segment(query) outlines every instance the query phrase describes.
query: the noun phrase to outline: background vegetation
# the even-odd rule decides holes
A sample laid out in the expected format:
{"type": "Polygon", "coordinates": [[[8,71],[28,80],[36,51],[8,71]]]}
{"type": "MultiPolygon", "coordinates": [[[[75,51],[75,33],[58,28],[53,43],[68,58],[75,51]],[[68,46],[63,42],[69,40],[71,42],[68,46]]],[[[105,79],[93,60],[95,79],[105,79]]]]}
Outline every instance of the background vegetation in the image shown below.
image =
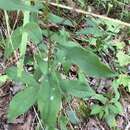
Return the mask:
{"type": "Polygon", "coordinates": [[[129,53],[130,41],[130,1],[128,0],[55,0],[57,1],[41,0],[0,0],[0,63],[1,67],[0,72],[1,91],[5,94],[1,94],[0,105],[2,105],[1,113],[5,108],[4,115],[6,116],[0,115],[1,122],[0,124],[4,130],[6,125],[9,129],[18,130],[16,129],[33,130],[105,130],[128,130],[130,126],[129,108],[130,108],[129,100],[130,86],[130,57],[129,53]],[[23,124],[19,126],[21,119],[23,124]],[[30,124],[28,122],[30,118],[30,124]]]}

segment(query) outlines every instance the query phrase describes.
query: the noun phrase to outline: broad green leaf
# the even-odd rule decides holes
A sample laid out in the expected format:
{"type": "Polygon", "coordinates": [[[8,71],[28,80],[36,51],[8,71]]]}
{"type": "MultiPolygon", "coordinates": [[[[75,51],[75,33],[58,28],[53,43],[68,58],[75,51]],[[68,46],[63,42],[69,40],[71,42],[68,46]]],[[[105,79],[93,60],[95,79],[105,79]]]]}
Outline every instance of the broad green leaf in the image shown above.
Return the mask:
{"type": "Polygon", "coordinates": [[[59,120],[60,125],[60,129],[63,130],[67,130],[67,127],[66,127],[68,123],[68,121],[67,117],[63,116],[61,116],[59,120]]]}
{"type": "MultiPolygon", "coordinates": [[[[130,76],[124,74],[120,74],[122,75],[119,75],[119,77],[117,81],[118,85],[124,85],[122,86],[127,87],[129,92],[130,92],[130,76]]],[[[119,94],[118,93],[118,95],[119,95],[119,94]]]]}
{"type": "Polygon", "coordinates": [[[66,58],[70,60],[70,62],[74,63],[72,64],[77,64],[81,70],[85,72],[86,74],[90,76],[101,77],[113,77],[114,75],[114,74],[109,67],[108,68],[105,64],[101,63],[97,56],[89,50],[88,49],[84,49],[80,47],[64,47],[63,49],[66,53],[66,58]]]}
{"type": "Polygon", "coordinates": [[[33,75],[30,74],[25,72],[26,73],[22,73],[22,75],[20,79],[21,81],[22,82],[30,86],[33,86],[38,87],[39,86],[38,82],[34,79],[33,75]]]}
{"type": "Polygon", "coordinates": [[[89,17],[87,19],[87,22],[86,22],[88,25],[94,27],[92,28],[96,28],[101,27],[102,29],[101,25],[104,25],[102,24],[106,25],[107,29],[106,28],[107,32],[118,33],[122,27],[122,25],[121,27],[119,23],[108,20],[100,19],[89,17]]]}
{"type": "Polygon", "coordinates": [[[46,29],[42,30],[42,32],[43,36],[48,37],[50,35],[51,36],[55,34],[55,32],[54,32],[50,30],[49,29],[49,34],[48,35],[48,30],[46,29]]]}
{"type": "Polygon", "coordinates": [[[38,10],[33,7],[34,6],[29,6],[25,4],[25,1],[21,0],[0,0],[0,9],[13,11],[16,10],[25,10],[32,11],[36,11],[38,10]]]}
{"type": "Polygon", "coordinates": [[[111,112],[115,113],[113,114],[118,114],[122,112],[122,110],[123,110],[121,105],[118,101],[118,104],[117,102],[113,104],[111,104],[108,106],[111,112]]]}
{"type": "Polygon", "coordinates": [[[92,108],[91,115],[95,115],[100,113],[102,110],[103,112],[103,110],[102,106],[98,105],[93,105],[92,108]]]}
{"type": "Polygon", "coordinates": [[[34,87],[27,87],[29,88],[25,88],[25,89],[14,96],[10,103],[8,113],[8,118],[10,122],[11,122],[20,115],[25,113],[36,101],[37,97],[38,88],[34,87]]]}
{"type": "Polygon", "coordinates": [[[117,124],[115,119],[115,115],[109,114],[105,119],[107,123],[110,127],[110,128],[115,127],[116,127],[117,124]]]}
{"type": "Polygon", "coordinates": [[[57,116],[58,113],[60,109],[61,101],[61,95],[58,87],[57,80],[56,82],[50,73],[47,77],[47,79],[45,79],[40,87],[40,89],[38,95],[38,106],[41,116],[41,117],[43,120],[46,126],[47,126],[51,129],[54,129],[56,124],[57,116]]]}
{"type": "Polygon", "coordinates": [[[0,86],[10,78],[6,75],[1,75],[0,78],[0,86]]]}
{"type": "Polygon", "coordinates": [[[6,73],[8,77],[15,81],[19,81],[19,78],[17,76],[17,68],[15,67],[11,67],[6,69],[6,73]]]}
{"type": "Polygon", "coordinates": [[[22,35],[22,31],[20,27],[16,29],[11,36],[12,43],[11,44],[9,39],[8,38],[6,44],[5,45],[5,49],[4,54],[5,58],[9,58],[16,49],[20,47],[19,46],[21,42],[22,35]]]}
{"type": "Polygon", "coordinates": [[[86,19],[86,23],[89,27],[98,28],[100,23],[101,23],[101,20],[90,16],[91,17],[87,16],[86,19]]]}
{"type": "Polygon", "coordinates": [[[90,34],[91,36],[91,33],[93,37],[85,38],[82,39],[85,40],[89,41],[89,43],[94,45],[95,46],[97,42],[98,38],[97,40],[98,37],[104,38],[102,37],[106,36],[107,32],[104,31],[100,25],[102,25],[101,20],[93,17],[89,17],[89,15],[86,19],[86,23],[87,27],[78,31],[77,30],[77,34],[81,34],[80,33],[84,35],[89,35],[90,34]]]}
{"type": "Polygon", "coordinates": [[[122,49],[125,47],[125,42],[117,42],[115,45],[117,49],[121,50],[122,49]]]}
{"type": "Polygon", "coordinates": [[[124,75],[126,74],[122,74],[120,75],[119,76],[118,83],[123,85],[126,86],[130,83],[130,76],[124,75]]]}
{"type": "Polygon", "coordinates": [[[119,113],[123,112],[123,108],[121,103],[118,101],[114,103],[115,107],[119,110],[116,111],[119,113]]]}
{"type": "Polygon", "coordinates": [[[49,22],[51,22],[57,24],[61,24],[70,26],[74,26],[73,25],[71,21],[61,17],[53,14],[51,13],[49,13],[48,18],[49,22]]]}
{"type": "Polygon", "coordinates": [[[102,119],[104,116],[104,111],[101,111],[99,114],[99,118],[102,119]]]}
{"type": "Polygon", "coordinates": [[[95,94],[92,98],[97,100],[101,102],[103,104],[107,104],[105,103],[109,100],[101,94],[95,94]]]}
{"type": "Polygon", "coordinates": [[[23,31],[28,33],[28,36],[30,40],[36,44],[37,44],[42,41],[42,32],[38,24],[34,22],[29,22],[31,23],[27,23],[23,28],[23,31]]]}
{"type": "Polygon", "coordinates": [[[104,109],[104,118],[108,116],[110,114],[109,109],[109,105],[105,105],[107,106],[104,106],[103,111],[104,109]]]}
{"type": "Polygon", "coordinates": [[[97,28],[90,27],[83,29],[82,29],[75,33],[78,35],[82,35],[80,34],[84,35],[88,35],[91,34],[96,37],[99,37],[103,35],[103,32],[97,28]]]}
{"type": "Polygon", "coordinates": [[[130,56],[126,54],[122,51],[119,51],[116,56],[118,59],[118,63],[119,61],[120,66],[124,66],[129,64],[130,62],[130,56]]]}
{"type": "MultiPolygon", "coordinates": [[[[66,45],[66,44],[71,46],[71,44],[68,44],[69,40],[68,40],[70,36],[69,32],[65,31],[65,29],[60,30],[58,33],[51,32],[52,34],[51,39],[56,42],[60,44],[62,44],[66,45]]],[[[73,43],[72,44],[73,46],[73,43]]]]}
{"type": "Polygon", "coordinates": [[[44,61],[41,57],[37,56],[36,58],[38,66],[36,67],[45,75],[46,75],[48,70],[46,69],[48,69],[48,65],[47,62],[44,61]]]}
{"type": "MultiPolygon", "coordinates": [[[[64,30],[61,30],[59,34],[56,34],[51,37],[52,39],[53,40],[58,43],[59,44],[57,44],[60,51],[63,51],[65,56],[64,55],[63,59],[66,59],[70,61],[70,63],[78,65],[81,70],[84,71],[87,75],[91,76],[100,77],[112,77],[116,75],[112,72],[112,70],[111,69],[101,62],[100,61],[98,57],[90,50],[89,49],[85,49],[79,46],[78,43],[77,43],[70,41],[69,40],[69,33],[64,30]]],[[[61,60],[60,62],[62,62],[61,60]]]]}
{"type": "Polygon", "coordinates": [[[30,74],[26,72],[23,72],[21,77],[18,77],[17,74],[17,68],[15,67],[11,67],[7,69],[6,72],[6,73],[12,80],[21,82],[30,86],[36,86],[34,87],[39,86],[38,82],[34,79],[33,75],[30,74]]]}
{"type": "Polygon", "coordinates": [[[102,24],[103,23],[107,25],[107,31],[109,31],[113,33],[118,33],[122,27],[119,23],[108,20],[102,20],[102,24]]]}
{"type": "Polygon", "coordinates": [[[89,85],[84,83],[77,80],[62,80],[60,81],[61,83],[61,87],[64,92],[73,96],[79,97],[82,98],[87,98],[92,96],[95,95],[94,89],[93,91],[92,89],[89,85]]]}

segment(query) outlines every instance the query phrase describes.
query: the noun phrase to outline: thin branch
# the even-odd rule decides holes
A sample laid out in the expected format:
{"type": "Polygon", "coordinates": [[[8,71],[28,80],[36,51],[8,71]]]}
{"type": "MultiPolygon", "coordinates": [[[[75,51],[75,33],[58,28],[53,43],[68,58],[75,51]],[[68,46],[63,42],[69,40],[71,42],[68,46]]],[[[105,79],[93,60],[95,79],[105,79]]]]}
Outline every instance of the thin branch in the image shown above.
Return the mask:
{"type": "Polygon", "coordinates": [[[14,31],[17,23],[18,21],[18,16],[19,18],[20,11],[17,11],[17,13],[14,24],[12,30],[11,34],[13,34],[14,31]]]}
{"type": "Polygon", "coordinates": [[[45,130],[43,126],[40,118],[34,106],[33,105],[33,109],[37,118],[41,128],[43,129],[41,130],[45,130]]]}
{"type": "MultiPolygon", "coordinates": [[[[52,6],[58,7],[64,9],[70,10],[71,11],[75,11],[76,13],[83,14],[95,17],[106,20],[119,24],[127,27],[130,27],[130,24],[126,22],[125,22],[112,18],[101,15],[96,14],[86,11],[79,9],[74,9],[74,7],[66,6],[64,5],[51,2],[48,2],[48,4],[50,4],[52,6]]],[[[46,3],[45,0],[44,3],[46,3]]]]}
{"type": "Polygon", "coordinates": [[[7,32],[9,40],[10,43],[8,43],[12,45],[11,46],[14,51],[14,55],[17,60],[17,55],[14,48],[11,36],[11,34],[12,36],[10,27],[9,22],[9,18],[8,14],[6,10],[4,10],[5,19],[7,28],[7,32]]]}

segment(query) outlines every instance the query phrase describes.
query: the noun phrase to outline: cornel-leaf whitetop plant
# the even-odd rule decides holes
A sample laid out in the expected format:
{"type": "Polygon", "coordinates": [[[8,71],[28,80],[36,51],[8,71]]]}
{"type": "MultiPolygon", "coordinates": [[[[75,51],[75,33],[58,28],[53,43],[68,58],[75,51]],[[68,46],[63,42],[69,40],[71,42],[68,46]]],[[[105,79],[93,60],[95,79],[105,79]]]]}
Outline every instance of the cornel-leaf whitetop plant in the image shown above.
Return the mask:
{"type": "MultiPolygon", "coordinates": [[[[52,130],[56,128],[57,119],[59,111],[62,109],[62,98],[68,95],[75,96],[80,98],[85,99],[92,97],[99,99],[100,95],[95,92],[89,85],[86,79],[86,75],[94,77],[104,78],[113,77],[116,75],[108,66],[101,62],[97,55],[93,53],[91,49],[81,47],[76,41],[72,40],[68,32],[63,28],[53,32],[48,29],[42,28],[39,25],[39,20],[41,24],[41,22],[38,16],[41,10],[47,12],[47,17],[52,16],[45,4],[41,4],[40,1],[31,1],[9,0],[0,0],[0,8],[4,11],[8,33],[5,42],[5,51],[4,55],[6,60],[14,53],[18,50],[20,56],[17,64],[10,67],[5,70],[5,74],[1,76],[2,82],[6,80],[11,80],[22,83],[23,89],[14,96],[11,101],[9,106],[8,113],[8,119],[10,123],[16,118],[27,111],[31,106],[36,105],[40,114],[42,121],[44,127],[49,130],[52,130]],[[14,30],[10,30],[8,11],[18,11],[20,10],[23,14],[23,25],[18,27],[14,30]],[[67,78],[63,78],[62,73],[58,68],[61,67],[68,70],[74,64],[78,66],[78,71],[79,77],[75,80],[70,80],[67,78]],[[34,45],[36,50],[31,56],[27,52],[27,45],[30,43],[34,45]],[[26,68],[26,64],[33,65],[33,71],[30,72],[24,68],[26,68]]],[[[54,19],[52,20],[56,23],[60,23],[63,18],[60,18],[53,15],[54,19]]],[[[67,20],[64,24],[68,25],[72,25],[71,21],[67,20]]],[[[46,17],[46,22],[50,21],[46,17]]]]}

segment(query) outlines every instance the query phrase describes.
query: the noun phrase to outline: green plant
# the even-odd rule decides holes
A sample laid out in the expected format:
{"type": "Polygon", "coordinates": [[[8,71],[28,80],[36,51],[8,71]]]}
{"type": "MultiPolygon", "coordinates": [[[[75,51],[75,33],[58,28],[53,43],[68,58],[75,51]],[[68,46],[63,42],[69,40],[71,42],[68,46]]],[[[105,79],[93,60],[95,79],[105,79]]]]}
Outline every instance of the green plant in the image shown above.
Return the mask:
{"type": "Polygon", "coordinates": [[[123,111],[123,109],[121,103],[119,102],[120,96],[119,92],[118,91],[119,82],[117,80],[113,81],[113,89],[114,91],[110,93],[110,92],[102,97],[102,100],[99,101],[103,104],[102,105],[96,104],[95,103],[92,107],[91,115],[98,115],[101,120],[102,118],[105,119],[105,120],[108,124],[110,127],[111,128],[116,128],[117,126],[116,118],[117,114],[122,113],[123,111]]]}
{"type": "MultiPolygon", "coordinates": [[[[42,121],[43,126],[48,130],[52,130],[56,129],[56,124],[59,123],[61,128],[67,130],[66,126],[68,122],[68,118],[64,116],[60,116],[61,120],[57,118],[59,118],[59,113],[62,108],[62,99],[68,96],[76,97],[81,98],[85,100],[91,97],[95,100],[100,102],[103,105],[95,104],[93,105],[91,113],[93,115],[98,114],[100,118],[104,118],[108,123],[110,127],[115,127],[115,119],[116,115],[123,111],[119,102],[119,98],[120,96],[117,88],[113,87],[114,92],[114,96],[110,94],[107,95],[97,94],[87,82],[86,76],[93,77],[104,78],[108,78],[117,76],[117,74],[111,70],[108,66],[101,62],[100,58],[94,53],[90,46],[86,48],[82,47],[71,35],[71,33],[64,26],[74,27],[75,21],[71,21],[65,18],[56,15],[49,10],[48,3],[39,1],[32,1],[0,0],[0,8],[4,10],[6,24],[8,32],[8,36],[5,40],[4,49],[4,58],[7,59],[11,57],[12,55],[16,56],[16,50],[19,54],[19,59],[16,65],[6,68],[5,73],[0,78],[0,82],[4,82],[7,80],[11,80],[22,83],[24,89],[16,94],[11,101],[8,112],[8,118],[10,122],[11,122],[20,115],[25,113],[29,108],[35,105],[40,113],[40,117],[42,121]],[[15,29],[16,30],[11,30],[9,23],[8,11],[16,11],[21,10],[23,14],[23,24],[15,29]],[[68,74],[70,69],[74,64],[77,68],[76,72],[78,76],[75,80],[70,80],[67,74],[68,74]],[[32,54],[27,54],[27,47],[30,43],[33,47],[32,54]],[[26,69],[26,64],[32,65],[34,70],[30,72],[26,69]],[[50,23],[56,27],[57,31],[48,28],[48,23],[50,23]],[[110,118],[114,119],[112,125],[110,123],[110,118]],[[57,29],[56,24],[62,27],[57,29]],[[38,19],[40,15],[43,19],[38,19]],[[65,75],[65,78],[62,76],[65,75]]],[[[90,45],[94,45],[97,52],[100,52],[100,50],[104,50],[109,48],[108,43],[104,48],[103,43],[110,42],[113,36],[120,32],[120,28],[118,24],[100,20],[95,19],[87,18],[87,23],[91,26],[86,28],[76,31],[76,37],[83,35],[93,35],[87,39],[79,39],[83,42],[89,42],[90,45]],[[97,44],[92,44],[95,42],[97,44]]],[[[75,117],[75,113],[73,111],[69,111],[70,119],[79,120],[75,117]]],[[[84,1],[80,0],[81,6],[84,6],[84,1]]],[[[118,60],[121,66],[122,61],[118,60]]],[[[117,57],[118,58],[120,54],[118,52],[117,57]]],[[[119,85],[117,82],[116,86],[119,85]]]]}

